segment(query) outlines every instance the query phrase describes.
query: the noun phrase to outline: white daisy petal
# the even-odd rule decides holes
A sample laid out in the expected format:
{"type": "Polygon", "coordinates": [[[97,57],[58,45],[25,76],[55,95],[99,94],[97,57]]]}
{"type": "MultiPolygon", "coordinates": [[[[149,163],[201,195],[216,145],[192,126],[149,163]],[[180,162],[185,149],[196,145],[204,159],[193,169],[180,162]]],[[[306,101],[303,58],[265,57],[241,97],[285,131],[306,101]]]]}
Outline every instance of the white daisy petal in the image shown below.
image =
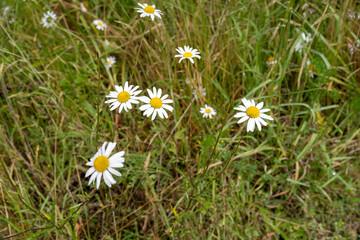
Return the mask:
{"type": "Polygon", "coordinates": [[[123,163],[122,162],[118,162],[114,161],[115,162],[111,162],[109,165],[109,167],[114,168],[119,168],[123,167],[123,163]]]}
{"type": "Polygon", "coordinates": [[[162,89],[159,88],[156,96],[159,98],[161,98],[162,89]]]}
{"type": "Polygon", "coordinates": [[[174,108],[172,106],[165,104],[163,104],[162,107],[170,111],[171,112],[172,112],[174,108]]]}
{"type": "Polygon", "coordinates": [[[260,113],[264,113],[270,111],[270,109],[262,109],[261,108],[260,113]]]}
{"type": "Polygon", "coordinates": [[[257,119],[263,126],[267,126],[267,123],[260,117],[257,118],[257,119]]]}
{"type": "Polygon", "coordinates": [[[93,166],[93,162],[91,161],[89,162],[88,163],[87,161],[86,166],[93,166]]]}
{"type": "Polygon", "coordinates": [[[161,101],[165,104],[173,103],[173,100],[169,99],[168,99],[161,101]]]}
{"type": "Polygon", "coordinates": [[[103,177],[105,184],[109,187],[111,187],[111,183],[105,174],[105,173],[104,171],[103,177]]]}
{"type": "Polygon", "coordinates": [[[261,112],[260,117],[260,118],[264,118],[270,120],[274,120],[272,117],[266,114],[262,114],[261,112]]]}
{"type": "Polygon", "coordinates": [[[241,123],[249,119],[249,116],[245,116],[241,118],[237,123],[241,123]]]}
{"type": "Polygon", "coordinates": [[[242,117],[247,116],[245,112],[240,112],[236,114],[234,114],[236,115],[233,117],[238,118],[242,117]]]}
{"type": "Polygon", "coordinates": [[[109,161],[115,160],[122,157],[123,155],[124,157],[125,151],[119,151],[121,152],[117,152],[117,153],[112,155],[109,159],[109,161]]]}
{"type": "Polygon", "coordinates": [[[130,102],[129,101],[125,103],[127,108],[130,109],[132,109],[132,106],[130,102]]]}
{"type": "Polygon", "coordinates": [[[168,114],[167,113],[164,109],[160,109],[160,112],[161,110],[163,114],[166,119],[168,118],[168,114]]]}
{"type": "Polygon", "coordinates": [[[99,172],[96,179],[96,187],[98,190],[101,182],[101,178],[103,174],[101,173],[103,172],[99,172]]]}
{"type": "Polygon", "coordinates": [[[121,104],[119,110],[119,115],[121,112],[124,108],[124,104],[121,104]]]}
{"type": "Polygon", "coordinates": [[[116,146],[116,142],[109,142],[108,146],[104,155],[107,157],[109,157],[109,156],[115,147],[116,146]]]}
{"type": "Polygon", "coordinates": [[[249,103],[248,100],[245,98],[241,99],[241,100],[243,103],[246,109],[250,107],[251,105],[250,101],[249,103]]]}
{"type": "Polygon", "coordinates": [[[100,155],[105,155],[105,153],[107,142],[104,142],[100,150],[100,155]]]}
{"type": "Polygon", "coordinates": [[[91,167],[91,168],[87,170],[85,177],[86,178],[91,175],[91,174],[95,172],[95,168],[93,167],[91,167]]]}
{"type": "Polygon", "coordinates": [[[258,119],[260,118],[256,118],[255,121],[256,124],[259,130],[260,132],[261,130],[261,124],[258,119]]]}
{"type": "Polygon", "coordinates": [[[109,166],[107,170],[112,174],[117,176],[121,176],[121,173],[114,169],[110,167],[109,166]]]}
{"type": "Polygon", "coordinates": [[[241,111],[246,112],[246,108],[244,106],[240,105],[239,107],[236,107],[233,109],[241,111]]]}
{"type": "Polygon", "coordinates": [[[185,52],[183,48],[180,47],[175,50],[178,51],[178,53],[182,54],[179,56],[182,56],[185,52]]]}
{"type": "Polygon", "coordinates": [[[122,92],[122,90],[123,92],[122,87],[115,85],[115,88],[118,93],[122,92]]]}
{"type": "Polygon", "coordinates": [[[91,176],[89,180],[89,184],[87,185],[91,185],[92,183],[96,178],[98,174],[98,173],[96,170],[91,176]]]}
{"type": "Polygon", "coordinates": [[[146,104],[144,105],[143,105],[139,107],[140,111],[144,111],[152,107],[151,106],[150,104],[146,104]]]}
{"type": "Polygon", "coordinates": [[[164,117],[162,111],[159,109],[157,112],[160,118],[163,119],[164,117]]]}
{"type": "Polygon", "coordinates": [[[179,63],[184,59],[186,58],[182,57],[179,61],[179,63]]]}
{"type": "Polygon", "coordinates": [[[161,99],[163,101],[170,95],[166,94],[162,96],[161,99]]]}
{"type": "Polygon", "coordinates": [[[152,98],[157,97],[154,95],[156,94],[151,91],[152,90],[147,89],[147,91],[151,100],[152,98]]]}
{"type": "Polygon", "coordinates": [[[105,101],[105,103],[112,103],[117,101],[117,99],[112,99],[105,101]]]}
{"type": "Polygon", "coordinates": [[[257,104],[256,107],[257,108],[260,110],[263,106],[264,104],[264,102],[261,102],[257,104]]]}
{"type": "Polygon", "coordinates": [[[115,184],[116,182],[114,178],[112,176],[108,170],[104,171],[104,176],[106,176],[106,177],[110,182],[111,184],[115,184]]]}
{"type": "Polygon", "coordinates": [[[151,121],[152,119],[152,122],[155,118],[157,114],[158,111],[159,110],[155,109],[152,115],[151,121]]]}
{"type": "Polygon", "coordinates": [[[149,116],[154,112],[154,108],[151,107],[147,109],[144,113],[144,115],[148,117],[149,116]]]}
{"type": "Polygon", "coordinates": [[[110,111],[112,111],[119,107],[121,103],[119,102],[114,102],[110,109],[110,111]]]}
{"type": "Polygon", "coordinates": [[[247,133],[249,131],[253,132],[255,127],[255,122],[254,118],[250,118],[247,125],[247,133]]]}

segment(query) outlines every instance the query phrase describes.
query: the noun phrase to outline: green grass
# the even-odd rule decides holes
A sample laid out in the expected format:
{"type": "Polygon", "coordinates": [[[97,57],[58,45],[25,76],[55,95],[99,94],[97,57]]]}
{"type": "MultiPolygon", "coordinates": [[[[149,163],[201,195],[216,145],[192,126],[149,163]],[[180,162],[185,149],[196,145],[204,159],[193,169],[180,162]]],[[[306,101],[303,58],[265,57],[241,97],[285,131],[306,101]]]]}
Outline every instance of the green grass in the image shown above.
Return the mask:
{"type": "Polygon", "coordinates": [[[80,1],[1,1],[0,7],[10,6],[16,22],[9,24],[6,16],[1,15],[0,28],[0,238],[23,239],[360,239],[359,191],[360,107],[360,48],[351,56],[349,50],[359,34],[359,20],[346,18],[347,9],[360,12],[355,0],[337,1],[313,1],[311,8],[317,10],[304,19],[302,7],[307,1],[220,1],[187,1],[181,0],[153,2],[164,14],[162,19],[139,18],[134,1],[89,1],[89,12],[80,12],[80,1]],[[137,108],[119,115],[116,111],[110,112],[104,97],[117,85],[122,85],[126,81],[145,89],[154,87],[161,88],[174,100],[174,111],[166,121],[148,121],[137,108]],[[125,150],[125,166],[119,170],[123,176],[116,178],[117,183],[110,189],[103,182],[98,190],[85,179],[86,163],[104,141],[117,141],[116,151],[125,150]],[[265,102],[275,120],[260,131],[246,132],[246,124],[236,124],[235,109],[244,97],[265,102]],[[179,65],[175,49],[186,44],[201,51],[201,60],[196,59],[193,65],[184,60],[179,65]],[[39,21],[46,10],[53,10],[58,16],[56,27],[44,29],[39,21]],[[313,34],[311,46],[300,53],[293,51],[303,31],[313,34]],[[214,107],[218,114],[214,119],[203,119],[199,111],[204,104],[214,107]],[[118,60],[111,71],[106,71],[101,61],[112,54],[118,60]],[[207,95],[194,100],[191,86],[185,83],[187,77],[198,92],[205,86],[207,95]],[[97,31],[91,23],[96,19],[103,19],[108,25],[106,32],[97,31]],[[305,55],[311,59],[317,78],[309,78],[305,55]],[[269,56],[276,56],[278,64],[268,69],[266,61],[269,56]],[[103,44],[106,38],[112,45],[106,49],[103,44]]]}

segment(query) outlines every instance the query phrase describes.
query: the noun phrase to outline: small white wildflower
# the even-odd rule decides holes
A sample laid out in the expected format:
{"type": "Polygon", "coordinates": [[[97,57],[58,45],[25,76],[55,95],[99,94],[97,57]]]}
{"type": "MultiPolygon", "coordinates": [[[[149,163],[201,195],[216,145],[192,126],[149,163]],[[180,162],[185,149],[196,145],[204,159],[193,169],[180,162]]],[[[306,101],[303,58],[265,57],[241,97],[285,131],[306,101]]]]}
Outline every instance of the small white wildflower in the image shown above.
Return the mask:
{"type": "Polygon", "coordinates": [[[87,10],[88,4],[83,2],[82,3],[81,1],[80,6],[82,12],[87,12],[87,10]]]}
{"type": "Polygon", "coordinates": [[[239,124],[248,120],[247,128],[247,132],[249,131],[253,132],[256,125],[258,128],[260,132],[262,128],[261,125],[266,126],[267,124],[263,119],[263,118],[269,120],[274,120],[272,117],[264,113],[270,111],[270,109],[264,109],[262,108],[264,104],[263,102],[258,103],[260,104],[255,105],[255,101],[253,100],[248,100],[244,98],[243,97],[242,102],[244,105],[241,105],[233,109],[238,110],[241,112],[235,114],[234,118],[240,118],[240,119],[237,123],[239,124]]]}
{"type": "Polygon", "coordinates": [[[159,88],[157,91],[155,87],[153,87],[153,91],[147,89],[148,95],[149,93],[149,97],[144,96],[137,98],[140,100],[145,103],[145,104],[138,108],[142,111],[144,111],[143,115],[148,117],[152,115],[151,121],[152,119],[153,121],[158,114],[160,118],[168,118],[168,115],[165,109],[171,112],[173,111],[173,107],[167,104],[173,103],[173,100],[169,99],[166,98],[170,95],[166,94],[162,96],[162,89],[159,88]]]}
{"type": "Polygon", "coordinates": [[[107,26],[103,21],[99,20],[94,20],[93,23],[96,27],[98,30],[104,31],[107,26]]]}
{"type": "Polygon", "coordinates": [[[91,176],[89,181],[89,185],[96,181],[96,188],[99,189],[100,184],[103,177],[105,184],[109,187],[116,183],[115,179],[111,175],[121,176],[121,173],[113,168],[119,168],[123,167],[123,164],[125,160],[123,157],[125,153],[124,151],[117,152],[110,157],[111,153],[117,144],[114,142],[105,142],[102,146],[90,160],[90,161],[85,164],[90,167],[86,173],[85,177],[91,176]]]}
{"type": "Polygon", "coordinates": [[[107,39],[104,41],[104,46],[107,47],[109,47],[110,43],[107,39]]]}
{"type": "Polygon", "coordinates": [[[137,90],[140,86],[136,86],[130,85],[130,87],[127,81],[124,86],[120,86],[116,85],[115,86],[116,91],[111,91],[109,95],[106,96],[106,98],[110,98],[109,100],[105,101],[106,104],[110,103],[110,111],[112,111],[119,107],[119,113],[121,113],[123,109],[124,109],[127,113],[128,109],[132,109],[132,104],[137,104],[139,103],[137,95],[143,90],[137,90]]]}
{"type": "Polygon", "coordinates": [[[161,19],[162,12],[160,11],[162,10],[155,9],[155,5],[149,5],[145,3],[144,4],[138,3],[138,5],[142,8],[135,8],[139,14],[140,13],[141,13],[140,17],[142,18],[145,17],[150,16],[152,20],[154,20],[156,16],[157,17],[161,19]]]}
{"type": "Polygon", "coordinates": [[[311,63],[309,59],[307,59],[306,63],[307,61],[307,64],[309,73],[309,77],[312,78],[314,78],[314,67],[311,63]]]}
{"type": "Polygon", "coordinates": [[[205,107],[200,109],[200,113],[204,114],[203,115],[203,118],[210,118],[210,119],[214,116],[216,115],[216,111],[211,107],[207,105],[205,105],[205,107]]]}
{"type": "Polygon", "coordinates": [[[44,26],[42,27],[48,28],[52,27],[55,23],[56,18],[56,14],[55,13],[51,11],[46,11],[48,12],[44,13],[42,20],[41,18],[41,24],[44,26]]]}
{"type": "MultiPolygon", "coordinates": [[[[199,98],[197,89],[194,89],[192,93],[194,98],[197,100],[199,98]]],[[[201,96],[206,96],[206,89],[203,87],[201,87],[201,92],[199,93],[203,95],[201,96]]]]}
{"type": "Polygon", "coordinates": [[[181,54],[179,55],[175,55],[175,57],[180,57],[179,63],[184,59],[189,59],[191,63],[195,63],[194,62],[193,58],[195,57],[196,58],[201,59],[200,52],[196,49],[194,49],[188,46],[184,46],[184,50],[182,47],[177,48],[176,51],[181,54]]]}
{"type": "Polygon", "coordinates": [[[106,63],[106,67],[107,69],[111,68],[114,63],[116,62],[116,58],[112,56],[108,57],[107,56],[106,63]]]}
{"type": "Polygon", "coordinates": [[[267,66],[276,65],[277,63],[277,59],[276,61],[274,57],[269,57],[266,62],[267,66]]]}
{"type": "Polygon", "coordinates": [[[295,47],[295,51],[298,52],[302,50],[310,41],[311,43],[312,37],[312,35],[311,34],[307,34],[307,35],[304,33],[301,34],[301,39],[299,40],[298,41],[295,47]]]}

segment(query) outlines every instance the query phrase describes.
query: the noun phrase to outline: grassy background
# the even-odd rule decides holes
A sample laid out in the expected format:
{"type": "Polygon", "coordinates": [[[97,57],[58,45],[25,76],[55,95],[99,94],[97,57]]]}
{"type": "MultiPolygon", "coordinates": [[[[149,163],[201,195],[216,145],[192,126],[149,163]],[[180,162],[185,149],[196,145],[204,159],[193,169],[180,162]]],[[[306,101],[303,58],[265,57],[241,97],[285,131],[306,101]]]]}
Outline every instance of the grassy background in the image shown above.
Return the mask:
{"type": "Polygon", "coordinates": [[[178,0],[153,2],[164,14],[162,20],[141,19],[134,9],[136,1],[89,1],[88,13],[81,12],[79,1],[28,1],[1,1],[0,7],[10,6],[16,22],[9,24],[5,15],[0,21],[0,203],[0,238],[25,239],[314,239],[360,239],[359,191],[360,59],[359,48],[350,56],[349,49],[359,34],[359,20],[346,18],[347,10],[360,11],[354,0],[323,1],[314,0],[310,6],[316,11],[304,18],[302,6],[308,1],[219,1],[190,1],[178,0]],[[110,112],[104,96],[126,80],[143,88],[160,87],[173,98],[175,111],[164,121],[147,122],[138,109],[125,113],[110,112]],[[120,170],[124,176],[115,178],[119,182],[110,189],[103,183],[98,191],[85,180],[86,163],[104,141],[117,141],[116,151],[125,150],[125,167],[120,170]],[[246,125],[238,125],[233,117],[242,97],[264,101],[275,120],[260,132],[246,133],[246,125]],[[200,50],[202,58],[191,65],[185,61],[177,63],[175,47],[189,45],[200,50]],[[51,9],[59,16],[56,26],[47,30],[40,25],[41,14],[51,9]],[[316,36],[303,53],[293,52],[303,30],[316,36]],[[213,107],[219,114],[212,120],[203,119],[199,111],[205,103],[213,107]],[[110,72],[98,61],[97,54],[102,62],[110,54],[118,60],[110,72]],[[106,32],[97,31],[91,23],[96,19],[103,19],[108,25],[106,32]],[[309,79],[305,53],[311,59],[317,78],[309,79]],[[269,56],[277,57],[278,64],[270,69],[265,65],[269,56]],[[195,100],[192,95],[193,88],[199,93],[204,86],[207,94],[195,100]],[[110,40],[110,47],[103,46],[104,39],[110,40]],[[191,81],[190,86],[184,82],[188,77],[191,81]]]}

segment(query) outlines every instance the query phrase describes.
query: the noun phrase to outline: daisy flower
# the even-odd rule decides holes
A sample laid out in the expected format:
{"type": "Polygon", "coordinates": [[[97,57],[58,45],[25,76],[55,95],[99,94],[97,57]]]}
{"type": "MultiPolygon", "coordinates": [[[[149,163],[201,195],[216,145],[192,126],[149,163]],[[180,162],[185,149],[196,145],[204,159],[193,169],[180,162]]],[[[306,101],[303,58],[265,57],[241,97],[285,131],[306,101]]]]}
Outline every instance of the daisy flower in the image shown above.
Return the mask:
{"type": "Polygon", "coordinates": [[[124,86],[119,86],[115,85],[115,87],[116,91],[111,91],[109,95],[106,96],[106,98],[112,98],[104,102],[107,103],[111,103],[110,107],[110,111],[112,111],[117,108],[119,107],[119,112],[120,114],[123,109],[128,112],[128,109],[132,109],[132,104],[139,104],[138,97],[136,97],[142,90],[135,91],[140,87],[138,86],[128,85],[127,81],[124,86]]]}
{"type": "Polygon", "coordinates": [[[244,98],[243,97],[242,102],[244,106],[240,105],[240,106],[233,109],[241,111],[234,116],[236,118],[240,118],[240,120],[236,123],[241,123],[247,120],[249,120],[247,126],[247,132],[249,131],[253,132],[255,128],[255,124],[256,124],[260,132],[261,130],[261,125],[267,126],[266,125],[268,124],[262,119],[274,120],[272,117],[263,113],[270,111],[270,109],[262,109],[262,108],[264,104],[263,101],[256,105],[254,100],[248,100],[244,98]]]}
{"type": "Polygon", "coordinates": [[[56,14],[55,13],[51,11],[46,11],[48,12],[44,13],[42,20],[41,18],[41,24],[44,26],[42,27],[48,28],[52,27],[55,23],[56,18],[56,14]]]}
{"type": "Polygon", "coordinates": [[[80,5],[82,13],[83,12],[87,12],[88,4],[85,2],[81,2],[80,5]]]}
{"type": "Polygon", "coordinates": [[[99,20],[94,20],[93,23],[96,27],[98,30],[104,31],[107,26],[106,25],[103,21],[99,20]]]}
{"type": "Polygon", "coordinates": [[[111,68],[114,63],[116,62],[116,58],[112,56],[108,57],[106,59],[106,67],[107,69],[111,68]]]}
{"type": "Polygon", "coordinates": [[[158,91],[154,86],[152,91],[148,89],[147,90],[149,97],[143,96],[138,99],[147,104],[141,106],[139,110],[144,111],[143,115],[149,117],[152,113],[152,117],[151,120],[154,120],[157,114],[158,114],[160,118],[168,118],[168,115],[165,109],[171,112],[173,111],[173,107],[170,106],[169,103],[173,103],[173,100],[169,99],[165,99],[169,96],[166,94],[161,97],[162,91],[159,87],[158,91]]]}
{"type": "Polygon", "coordinates": [[[9,24],[11,24],[15,22],[15,19],[16,18],[12,17],[8,20],[9,24]]]}
{"type": "Polygon", "coordinates": [[[199,93],[201,94],[198,94],[198,92],[196,88],[191,86],[194,90],[192,91],[193,97],[194,97],[196,101],[197,100],[199,99],[199,95],[206,96],[206,88],[204,87],[200,87],[200,91],[201,90],[199,93]]]}
{"type": "Polygon", "coordinates": [[[4,7],[2,10],[4,15],[7,15],[7,13],[10,9],[10,7],[8,6],[4,7]]]}
{"type": "Polygon", "coordinates": [[[177,48],[176,51],[181,54],[179,55],[175,55],[175,57],[180,57],[179,63],[184,59],[189,59],[191,63],[195,63],[194,62],[193,58],[195,57],[199,59],[201,58],[200,56],[200,52],[196,49],[191,48],[188,46],[184,46],[184,50],[182,47],[177,48]]]}
{"type": "Polygon", "coordinates": [[[310,78],[314,78],[314,68],[313,63],[312,65],[309,59],[307,59],[307,63],[309,75],[310,78]]]}
{"type": "Polygon", "coordinates": [[[109,47],[110,43],[107,39],[105,39],[104,44],[105,47],[109,47]]]}
{"type": "Polygon", "coordinates": [[[304,33],[302,33],[302,38],[305,43],[309,43],[312,39],[312,35],[311,34],[307,34],[307,35],[304,33]]]}
{"type": "Polygon", "coordinates": [[[85,164],[92,167],[86,172],[85,178],[91,176],[89,181],[89,185],[96,181],[96,188],[99,189],[100,183],[103,176],[105,184],[109,187],[116,183],[112,175],[113,174],[117,176],[121,176],[121,173],[113,168],[119,168],[123,167],[123,163],[125,159],[123,157],[125,152],[123,151],[117,153],[109,157],[116,145],[116,143],[109,142],[109,144],[105,141],[100,149],[97,152],[90,160],[90,161],[85,164]],[[107,149],[106,147],[107,144],[107,149]]]}
{"type": "Polygon", "coordinates": [[[312,40],[312,36],[311,34],[307,34],[307,35],[304,33],[302,33],[301,37],[302,37],[297,43],[295,47],[295,51],[298,52],[303,49],[306,45],[307,44],[312,40]]]}
{"type": "Polygon", "coordinates": [[[277,64],[277,59],[276,61],[274,57],[269,57],[266,62],[267,66],[269,66],[277,64]]]}
{"type": "Polygon", "coordinates": [[[200,113],[204,114],[203,115],[203,118],[213,118],[211,117],[216,115],[216,114],[215,110],[211,107],[207,105],[205,105],[205,107],[200,109],[200,113]]]}
{"type": "Polygon", "coordinates": [[[141,13],[140,18],[150,16],[152,20],[154,20],[156,16],[157,17],[161,19],[161,14],[162,14],[161,10],[155,9],[155,5],[153,5],[151,6],[145,3],[144,4],[138,3],[138,5],[142,8],[133,8],[136,9],[138,13],[141,13]]]}

